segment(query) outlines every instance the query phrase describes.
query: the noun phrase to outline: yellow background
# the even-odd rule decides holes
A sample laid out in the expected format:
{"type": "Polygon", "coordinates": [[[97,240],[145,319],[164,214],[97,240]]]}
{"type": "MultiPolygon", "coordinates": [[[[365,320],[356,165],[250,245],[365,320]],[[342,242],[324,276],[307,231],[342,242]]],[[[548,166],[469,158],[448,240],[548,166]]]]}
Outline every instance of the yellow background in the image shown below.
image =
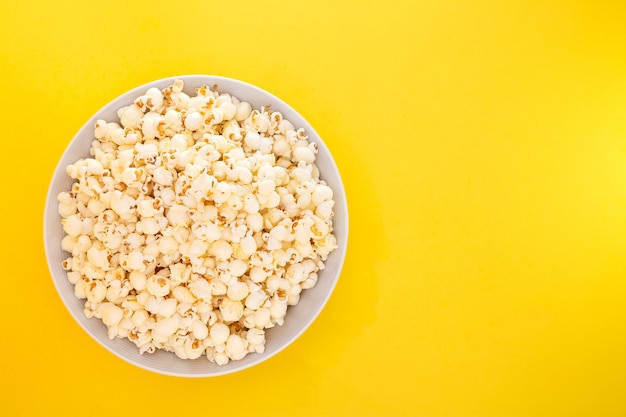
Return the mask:
{"type": "Polygon", "coordinates": [[[626,416],[626,98],[626,5],[621,1],[235,1],[2,1],[0,8],[0,178],[1,184],[0,415],[59,415],[380,416],[626,416]],[[75,324],[55,291],[43,256],[42,221],[45,196],[54,167],[75,132],[100,106],[133,87],[162,77],[194,73],[224,75],[253,83],[281,97],[308,118],[334,154],[347,190],[351,225],[348,255],[340,281],[325,310],[306,333],[282,353],[254,368],[223,377],[194,380],[162,376],[129,365],[104,350],[75,324]]]}

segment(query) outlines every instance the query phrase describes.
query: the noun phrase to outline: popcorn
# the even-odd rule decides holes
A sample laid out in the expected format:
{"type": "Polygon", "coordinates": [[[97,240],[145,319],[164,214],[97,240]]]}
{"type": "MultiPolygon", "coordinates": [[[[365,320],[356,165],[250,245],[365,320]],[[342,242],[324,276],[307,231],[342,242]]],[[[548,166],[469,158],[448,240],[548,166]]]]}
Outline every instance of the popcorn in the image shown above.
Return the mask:
{"type": "Polygon", "coordinates": [[[229,358],[235,360],[239,360],[246,356],[246,348],[247,342],[236,334],[231,334],[228,338],[226,345],[226,352],[229,358]]]}
{"type": "Polygon", "coordinates": [[[164,349],[185,360],[203,357],[220,365],[243,358],[248,354],[265,352],[266,330],[283,323],[289,307],[298,304],[302,291],[313,287],[328,255],[337,248],[332,223],[334,203],[332,190],[320,177],[316,164],[317,144],[308,142],[307,134],[267,107],[254,110],[249,103],[202,86],[193,97],[184,93],[182,80],[163,89],[151,88],[132,103],[118,110],[119,122],[98,120],[95,124],[90,158],[80,159],[65,169],[74,182],[70,190],[57,195],[65,236],[61,242],[62,249],[72,255],[62,263],[77,298],[85,300],[84,315],[101,319],[108,328],[109,338],[128,338],[142,354],[164,349]]]}
{"type": "Polygon", "coordinates": [[[213,345],[217,345],[224,344],[228,338],[230,334],[230,328],[223,323],[217,322],[211,327],[210,331],[210,335],[211,341],[213,345]]]}
{"type": "Polygon", "coordinates": [[[102,320],[109,327],[118,325],[123,317],[123,310],[119,307],[113,304],[108,304],[103,310],[101,314],[102,320]]]}
{"type": "Polygon", "coordinates": [[[234,301],[240,301],[246,298],[249,292],[248,286],[246,283],[239,281],[235,281],[230,285],[228,285],[227,294],[228,298],[234,301]]]}
{"type": "Polygon", "coordinates": [[[201,127],[203,120],[203,118],[201,114],[195,111],[194,111],[187,114],[184,120],[184,127],[191,131],[195,131],[199,129],[201,127]]]}

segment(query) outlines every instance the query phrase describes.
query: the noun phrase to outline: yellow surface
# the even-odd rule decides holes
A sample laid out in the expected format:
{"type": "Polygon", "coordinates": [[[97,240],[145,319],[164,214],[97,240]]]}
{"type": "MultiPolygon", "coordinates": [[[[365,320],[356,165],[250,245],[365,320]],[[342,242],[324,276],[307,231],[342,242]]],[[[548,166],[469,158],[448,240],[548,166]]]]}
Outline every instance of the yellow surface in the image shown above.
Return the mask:
{"type": "Polygon", "coordinates": [[[626,185],[626,5],[620,1],[267,1],[209,2],[58,1],[40,2],[3,0],[0,6],[1,238],[1,415],[108,415],[385,416],[626,416],[626,185]],[[283,98],[309,119],[334,153],[347,190],[351,217],[350,244],[344,271],[328,306],[304,336],[276,357],[252,369],[219,378],[192,380],[156,375],[134,367],[109,354],[78,327],[56,294],[45,262],[42,239],[43,206],[48,183],[59,157],[76,131],[99,107],[132,87],[161,77],[191,73],[224,75],[254,83],[283,98]]]}

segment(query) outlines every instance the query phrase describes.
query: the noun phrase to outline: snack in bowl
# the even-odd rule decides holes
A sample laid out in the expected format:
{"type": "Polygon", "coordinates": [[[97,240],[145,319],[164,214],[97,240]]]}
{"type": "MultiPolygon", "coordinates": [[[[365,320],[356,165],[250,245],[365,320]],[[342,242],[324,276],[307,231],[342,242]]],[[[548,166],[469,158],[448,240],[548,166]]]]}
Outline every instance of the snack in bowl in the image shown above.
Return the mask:
{"type": "Polygon", "coordinates": [[[308,140],[307,132],[267,106],[259,108],[206,84],[195,89],[195,95],[183,93],[184,82],[179,79],[162,89],[150,87],[131,104],[116,111],[120,121],[96,120],[89,158],[81,158],[66,166],[66,172],[74,181],[70,189],[56,194],[65,235],[60,245],[69,255],[62,263],[77,298],[84,300],[84,315],[103,320],[110,338],[128,338],[142,352],[171,351],[184,360],[205,357],[221,366],[265,350],[265,330],[282,324],[289,307],[297,305],[302,291],[314,287],[329,255],[338,247],[333,227],[335,196],[316,166],[317,144],[308,140]]]}

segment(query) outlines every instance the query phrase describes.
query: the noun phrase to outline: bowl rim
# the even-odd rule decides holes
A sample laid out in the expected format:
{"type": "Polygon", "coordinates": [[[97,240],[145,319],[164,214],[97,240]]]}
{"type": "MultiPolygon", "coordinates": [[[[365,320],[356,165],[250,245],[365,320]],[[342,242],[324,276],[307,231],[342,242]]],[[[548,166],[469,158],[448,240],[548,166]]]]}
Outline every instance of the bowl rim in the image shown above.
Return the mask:
{"type": "MultiPolygon", "coordinates": [[[[266,361],[281,352],[297,340],[314,322],[326,306],[335,289],[341,275],[346,258],[349,236],[349,215],[347,197],[342,177],[334,158],[326,144],[310,123],[293,107],[278,97],[262,88],[239,79],[217,75],[201,74],[188,74],[166,77],[147,82],[121,93],[103,105],[79,128],[67,144],[56,165],[47,190],[43,216],[43,237],[47,266],[55,288],[65,307],[75,321],[97,344],[124,361],[145,370],[164,375],[192,378],[216,377],[241,371],[266,361]],[[57,191],[54,186],[66,175],[63,162],[69,154],[73,144],[78,143],[86,130],[91,129],[101,113],[112,108],[116,110],[125,105],[129,105],[135,98],[144,93],[149,88],[162,84],[169,85],[177,80],[188,81],[206,78],[206,84],[219,84],[222,80],[265,96],[273,103],[278,103],[293,112],[304,124],[309,137],[314,136],[318,145],[323,151],[333,171],[330,176],[336,177],[337,183],[333,190],[335,201],[341,200],[342,231],[343,239],[342,245],[336,249],[339,253],[339,257],[336,261],[336,273],[331,277],[332,281],[318,308],[301,323],[290,337],[271,352],[264,352],[255,359],[238,366],[238,361],[230,361],[226,366],[218,366],[215,371],[200,373],[185,373],[154,368],[124,355],[106,344],[83,323],[84,317],[79,317],[79,312],[75,312],[68,303],[75,294],[67,294],[60,286],[60,279],[53,270],[53,250],[49,244],[49,218],[51,210],[58,214],[57,191]]],[[[246,98],[233,94],[239,99],[247,101],[246,98]]]]}

